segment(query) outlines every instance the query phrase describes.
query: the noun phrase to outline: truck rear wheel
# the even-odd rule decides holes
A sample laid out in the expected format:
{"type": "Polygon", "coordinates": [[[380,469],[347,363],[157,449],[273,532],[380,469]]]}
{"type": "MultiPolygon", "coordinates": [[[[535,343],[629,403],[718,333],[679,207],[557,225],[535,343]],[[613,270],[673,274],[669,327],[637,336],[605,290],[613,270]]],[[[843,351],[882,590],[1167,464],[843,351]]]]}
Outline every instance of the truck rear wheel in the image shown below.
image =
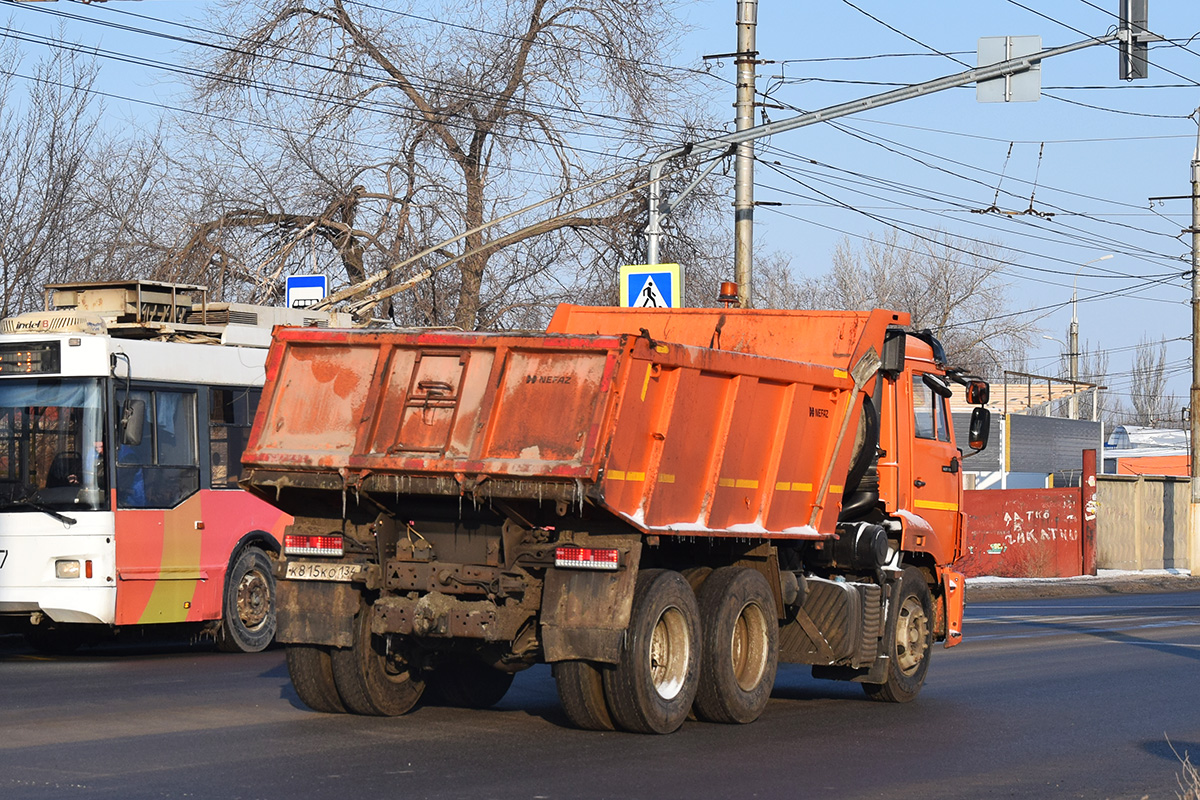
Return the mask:
{"type": "Polygon", "coordinates": [[[888,702],[909,702],[917,696],[924,683],[932,650],[933,634],[933,603],[929,588],[920,570],[908,566],[902,573],[898,605],[895,610],[894,632],[890,642],[885,643],[889,657],[886,682],[882,684],[863,684],[864,692],[873,699],[888,702]]]}
{"type": "Polygon", "coordinates": [[[757,570],[739,567],[724,567],[713,572],[700,588],[698,603],[703,629],[703,644],[699,687],[693,707],[700,720],[723,723],[748,723],[758,718],[767,704],[774,684],[778,660],[778,622],[773,595],[765,577],[757,570]]]}
{"type": "Polygon", "coordinates": [[[613,719],[621,729],[643,733],[669,733],[679,728],[687,716],[694,700],[700,675],[701,635],[696,597],[687,581],[677,572],[666,570],[644,570],[638,576],[625,645],[617,665],[603,673],[605,693],[613,719]]]}
{"type": "Polygon", "coordinates": [[[353,713],[380,716],[397,716],[412,710],[425,690],[425,682],[416,665],[404,657],[402,653],[390,648],[386,638],[372,634],[370,629],[371,607],[364,602],[354,620],[353,645],[348,648],[336,648],[331,651],[331,662],[334,681],[339,695],[346,708],[353,713]]]}
{"type": "Polygon", "coordinates": [[[616,729],[607,705],[603,681],[602,668],[589,661],[562,661],[554,664],[552,668],[561,704],[570,722],[577,727],[587,730],[611,731],[616,729]]]}
{"type": "Polygon", "coordinates": [[[226,652],[258,652],[264,650],[274,638],[276,627],[275,600],[275,587],[270,560],[263,550],[252,546],[243,549],[232,563],[227,576],[223,600],[221,625],[216,639],[218,648],[226,652]]]}
{"type": "Polygon", "coordinates": [[[448,705],[465,708],[484,709],[492,707],[502,699],[512,684],[514,677],[512,673],[504,672],[473,658],[457,658],[441,663],[431,677],[430,682],[448,705]]]}
{"type": "Polygon", "coordinates": [[[318,645],[288,645],[285,649],[287,667],[293,687],[301,701],[310,708],[316,711],[326,713],[344,713],[346,709],[338,693],[334,679],[329,648],[318,645]]]}

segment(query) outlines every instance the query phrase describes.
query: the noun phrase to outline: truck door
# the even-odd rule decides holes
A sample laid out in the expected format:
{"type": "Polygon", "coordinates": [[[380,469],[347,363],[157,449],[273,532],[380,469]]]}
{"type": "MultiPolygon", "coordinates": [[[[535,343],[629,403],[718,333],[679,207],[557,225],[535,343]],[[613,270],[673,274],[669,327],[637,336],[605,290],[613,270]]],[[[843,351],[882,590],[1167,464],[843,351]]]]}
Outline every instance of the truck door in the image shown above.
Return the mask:
{"type": "Polygon", "coordinates": [[[936,393],[924,382],[923,373],[914,371],[911,380],[913,424],[911,471],[913,479],[913,512],[926,520],[934,530],[935,542],[913,542],[921,549],[933,552],[941,564],[952,560],[960,522],[959,503],[961,484],[961,458],[952,438],[952,426],[946,399],[936,393]]]}

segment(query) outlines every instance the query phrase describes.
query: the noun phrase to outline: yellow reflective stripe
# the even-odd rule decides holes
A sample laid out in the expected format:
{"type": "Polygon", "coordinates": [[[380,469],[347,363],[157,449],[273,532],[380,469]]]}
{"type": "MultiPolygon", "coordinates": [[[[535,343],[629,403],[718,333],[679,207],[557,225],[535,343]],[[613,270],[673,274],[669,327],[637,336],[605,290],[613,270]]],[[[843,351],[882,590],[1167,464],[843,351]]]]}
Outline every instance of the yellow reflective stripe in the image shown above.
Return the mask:
{"type": "Polygon", "coordinates": [[[629,481],[645,481],[645,473],[641,472],[617,470],[609,470],[607,474],[608,479],[612,480],[629,481]]]}
{"type": "Polygon", "coordinates": [[[834,371],[834,376],[838,378],[845,378],[849,377],[849,373],[846,371],[841,369],[835,368],[834,371]]]}
{"type": "Polygon", "coordinates": [[[783,481],[776,484],[776,491],[812,492],[812,484],[805,482],[789,482],[783,481]]]}
{"type": "Polygon", "coordinates": [[[924,508],[933,510],[956,511],[960,508],[957,502],[948,502],[924,500],[916,500],[914,506],[918,508],[924,508]]]}
{"type": "Polygon", "coordinates": [[[675,475],[666,473],[659,473],[658,477],[658,481],[662,483],[675,483],[675,475]]]}
{"type": "Polygon", "coordinates": [[[736,479],[727,477],[725,478],[719,478],[718,483],[719,487],[732,488],[747,488],[754,489],[758,488],[758,481],[753,479],[736,479]]]}
{"type": "Polygon", "coordinates": [[[844,485],[829,485],[829,493],[840,494],[844,492],[844,485]]]}

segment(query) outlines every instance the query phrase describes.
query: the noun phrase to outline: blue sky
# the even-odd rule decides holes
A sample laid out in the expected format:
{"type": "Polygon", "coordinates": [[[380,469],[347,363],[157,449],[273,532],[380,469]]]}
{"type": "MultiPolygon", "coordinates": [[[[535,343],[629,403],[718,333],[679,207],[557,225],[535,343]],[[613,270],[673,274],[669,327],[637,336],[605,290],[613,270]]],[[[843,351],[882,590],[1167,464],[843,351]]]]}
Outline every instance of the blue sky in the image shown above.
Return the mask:
{"type": "MultiPolygon", "coordinates": [[[[1198,126],[1189,116],[1200,104],[1200,4],[1192,0],[1150,0],[1150,28],[1173,41],[1153,47],[1148,81],[1119,82],[1117,51],[1102,45],[1044,62],[1042,99],[1033,103],[980,104],[969,86],[774,137],[759,148],[762,159],[779,162],[779,172],[759,167],[755,199],[783,204],[757,210],[756,245],[785,254],[799,275],[825,272],[830,253],[841,236],[881,235],[889,223],[920,233],[935,228],[1000,244],[1014,256],[1008,276],[1015,308],[1034,310],[1047,334],[1065,340],[1073,281],[1078,281],[1080,340],[1110,351],[1110,387],[1127,392],[1131,349],[1144,336],[1167,339],[1171,389],[1183,405],[1190,380],[1190,285],[1182,276],[1189,268],[1189,204],[1178,199],[1150,207],[1149,197],[1186,194],[1198,126]],[[971,213],[992,206],[1024,214],[971,213]],[[1113,258],[1083,266],[1112,252],[1113,258]]],[[[1115,22],[1117,0],[991,0],[906,4],[869,0],[807,2],[759,2],[758,51],[760,91],[768,89],[772,120],[963,70],[973,65],[979,36],[1040,35],[1047,48],[1106,33],[1115,22]]],[[[202,14],[203,0],[149,0],[145,2],[5,4],[10,27],[32,36],[25,48],[34,56],[45,46],[36,40],[63,18],[68,38],[102,50],[102,80],[110,123],[152,126],[158,109],[178,105],[176,77],[182,44],[167,37],[191,35],[171,22],[202,14]]],[[[708,0],[686,4],[687,31],[677,52],[653,56],[679,66],[702,66],[702,56],[735,50],[735,0],[708,0]]],[[[732,119],[734,64],[728,59],[709,63],[712,107],[732,119]]],[[[1030,368],[1055,373],[1061,344],[1039,340],[1030,368]]]]}

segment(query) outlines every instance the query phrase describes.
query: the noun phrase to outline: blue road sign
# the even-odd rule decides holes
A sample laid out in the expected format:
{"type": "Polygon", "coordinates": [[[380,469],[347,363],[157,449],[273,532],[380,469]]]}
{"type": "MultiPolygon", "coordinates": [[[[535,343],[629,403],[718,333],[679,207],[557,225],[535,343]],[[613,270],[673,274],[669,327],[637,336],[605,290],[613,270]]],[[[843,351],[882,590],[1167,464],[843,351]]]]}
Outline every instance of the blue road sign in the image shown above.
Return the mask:
{"type": "Polygon", "coordinates": [[[321,301],[327,296],[328,284],[327,277],[323,275],[295,275],[285,277],[285,305],[289,308],[301,308],[313,305],[321,301]]]}
{"type": "Polygon", "coordinates": [[[680,308],[682,300],[682,285],[681,270],[679,264],[657,264],[653,265],[625,265],[620,268],[619,286],[620,292],[620,306],[630,308],[680,308]]]}

